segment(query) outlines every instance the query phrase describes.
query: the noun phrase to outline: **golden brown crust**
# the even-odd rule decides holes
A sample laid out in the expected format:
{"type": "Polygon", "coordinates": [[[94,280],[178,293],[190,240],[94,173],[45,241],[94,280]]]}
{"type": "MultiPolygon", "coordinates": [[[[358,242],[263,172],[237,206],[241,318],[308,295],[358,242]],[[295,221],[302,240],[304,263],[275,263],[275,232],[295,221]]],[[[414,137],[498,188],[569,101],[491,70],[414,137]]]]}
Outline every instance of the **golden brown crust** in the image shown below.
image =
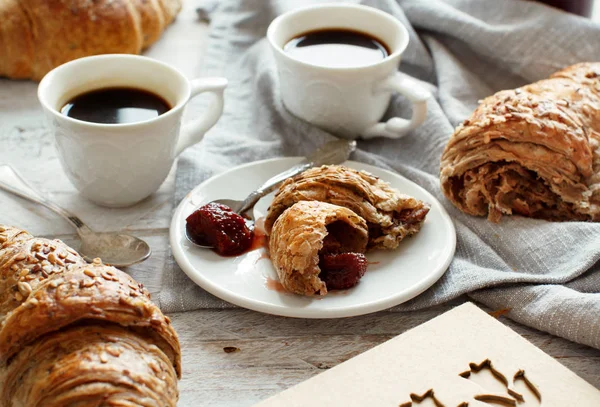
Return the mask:
{"type": "Polygon", "coordinates": [[[46,333],[58,330],[79,321],[91,319],[112,322],[128,327],[142,328],[156,332],[169,346],[158,346],[173,359],[173,363],[178,373],[180,372],[180,350],[176,333],[166,318],[150,300],[149,292],[129,276],[116,268],[99,264],[90,264],[76,267],[62,273],[56,274],[45,280],[29,295],[21,305],[7,315],[0,330],[0,354],[6,359],[15,354],[20,348],[46,333]]]}
{"type": "Polygon", "coordinates": [[[31,78],[39,81],[48,71],[61,64],[85,56],[112,53],[130,53],[137,54],[157,40],[167,24],[171,22],[181,7],[181,0],[9,0],[0,4],[0,53],[3,57],[0,62],[0,76],[15,78],[31,78]]]}
{"type": "Polygon", "coordinates": [[[365,220],[349,209],[324,202],[314,201],[301,201],[286,209],[278,218],[273,226],[269,240],[270,257],[277,272],[281,283],[287,291],[303,295],[324,295],[328,292],[326,285],[318,276],[320,272],[319,264],[319,254],[328,235],[335,240],[330,245],[334,244],[339,253],[350,252],[363,253],[366,249],[368,238],[367,226],[365,220]],[[333,237],[333,231],[327,227],[337,223],[338,235],[333,237]]]}
{"type": "Polygon", "coordinates": [[[488,215],[489,220],[498,221],[503,214],[517,214],[555,220],[600,220],[600,63],[584,63],[572,66],[556,73],[550,78],[513,90],[505,90],[485,99],[468,120],[458,127],[448,142],[441,160],[441,184],[444,194],[460,209],[469,214],[481,216],[488,215]]]}
{"type": "MultiPolygon", "coordinates": [[[[181,375],[180,347],[177,336],[170,322],[150,300],[150,295],[144,287],[122,271],[104,264],[98,259],[91,264],[86,263],[76,252],[60,241],[36,238],[19,229],[0,225],[0,379],[23,353],[37,352],[47,346],[45,342],[59,336],[68,341],[77,342],[76,336],[70,339],[60,335],[64,332],[71,332],[73,327],[85,325],[92,331],[94,327],[119,326],[137,340],[145,342],[144,349],[153,349],[144,359],[156,359],[155,353],[168,362],[170,371],[177,376],[181,375]]],[[[70,358],[68,371],[79,372],[90,377],[90,384],[78,385],[63,393],[54,393],[52,380],[44,383],[45,371],[33,368],[37,373],[31,377],[31,389],[19,390],[22,400],[45,400],[40,404],[14,404],[19,405],[78,405],[79,399],[84,400],[83,388],[93,392],[103,388],[101,384],[94,384],[92,379],[97,372],[86,371],[94,365],[81,361],[82,367],[74,367],[76,359],[70,358]]],[[[132,398],[134,405],[175,405],[177,392],[176,385],[167,371],[164,381],[149,390],[163,395],[168,404],[145,404],[145,399],[132,398]]],[[[54,379],[65,379],[63,390],[77,381],[78,373],[69,380],[59,377],[54,379]]],[[[120,369],[120,362],[113,364],[109,361],[105,370],[120,369]]],[[[64,357],[71,356],[61,353],[54,358],[57,364],[64,357]]],[[[120,400],[121,391],[118,385],[114,400],[120,400]]],[[[7,388],[16,385],[6,379],[7,388]]],[[[132,375],[145,374],[131,369],[132,375]]],[[[93,353],[91,348],[86,348],[86,353],[93,353]]],[[[98,344],[98,349],[109,346],[98,344]]],[[[116,374],[123,376],[120,370],[116,374]]],[[[162,400],[158,397],[150,400],[162,400]]]]}
{"type": "Polygon", "coordinates": [[[165,406],[174,407],[177,401],[177,376],[172,364],[162,351],[142,337],[119,325],[101,325],[77,326],[50,334],[42,341],[38,341],[22,350],[7,367],[0,385],[0,405],[11,406],[43,406],[47,407],[73,405],[129,405],[161,407],[165,406]]]}
{"type": "Polygon", "coordinates": [[[86,264],[84,260],[72,249],[59,240],[51,241],[47,239],[35,238],[20,229],[1,227],[0,236],[6,236],[6,241],[0,247],[0,328],[5,319],[11,312],[24,303],[31,293],[37,290],[42,283],[54,274],[63,273],[75,266],[86,264]]]}
{"type": "Polygon", "coordinates": [[[384,181],[364,171],[357,171],[346,167],[332,165],[309,169],[295,178],[286,180],[280,188],[269,208],[265,223],[265,229],[269,234],[277,218],[289,207],[295,203],[303,200],[327,202],[348,208],[366,220],[369,230],[369,248],[375,248],[394,249],[405,238],[418,232],[422,226],[429,209],[429,205],[409,196],[401,194],[384,181]]]}
{"type": "Polygon", "coordinates": [[[163,10],[160,5],[158,0],[132,0],[133,8],[138,10],[140,18],[142,39],[142,47],[145,48],[155,42],[160,36],[165,27],[165,16],[163,10]]]}
{"type": "Polygon", "coordinates": [[[32,75],[34,79],[39,80],[49,71],[55,67],[71,60],[86,56],[107,53],[139,53],[142,48],[142,37],[139,13],[133,8],[133,4],[128,0],[100,0],[93,3],[86,0],[21,0],[32,26],[34,40],[35,60],[32,69],[32,75]]]}
{"type": "Polygon", "coordinates": [[[19,79],[30,78],[32,74],[32,69],[34,58],[34,54],[33,35],[27,15],[21,6],[19,0],[2,0],[0,4],[0,76],[6,76],[12,78],[19,79]]]}
{"type": "Polygon", "coordinates": [[[165,24],[168,25],[173,21],[180,10],[182,6],[182,0],[158,0],[159,5],[161,9],[164,14],[165,24]]]}

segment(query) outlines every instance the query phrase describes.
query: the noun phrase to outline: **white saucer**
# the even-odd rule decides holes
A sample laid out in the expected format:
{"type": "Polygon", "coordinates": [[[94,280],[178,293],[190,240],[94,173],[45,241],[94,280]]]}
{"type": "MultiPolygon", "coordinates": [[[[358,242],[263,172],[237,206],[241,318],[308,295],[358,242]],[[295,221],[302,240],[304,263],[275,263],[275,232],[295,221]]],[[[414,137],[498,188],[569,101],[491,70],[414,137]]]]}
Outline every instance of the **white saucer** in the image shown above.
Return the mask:
{"type": "MultiPolygon", "coordinates": [[[[357,286],[349,290],[328,293],[324,298],[310,298],[287,293],[277,289],[277,274],[263,247],[238,257],[222,257],[210,250],[196,247],[185,238],[185,218],[199,206],[219,198],[243,199],[270,177],[295,165],[302,158],[278,158],[243,165],[217,175],[203,182],[185,197],[176,210],[171,224],[170,241],[175,259],[185,273],[198,285],[214,295],[241,307],[270,314],[304,318],[330,318],[356,316],[381,310],[400,304],[420,294],[437,281],[446,270],[454,254],[456,243],[455,229],[451,220],[444,208],[430,193],[400,175],[373,166],[351,161],[345,162],[346,166],[359,170],[365,170],[386,181],[401,192],[415,197],[431,204],[431,210],[421,231],[413,237],[402,242],[398,249],[390,251],[375,251],[367,253],[369,268],[357,286]]],[[[255,209],[255,218],[264,217],[274,194],[260,200],[255,209]]]]}

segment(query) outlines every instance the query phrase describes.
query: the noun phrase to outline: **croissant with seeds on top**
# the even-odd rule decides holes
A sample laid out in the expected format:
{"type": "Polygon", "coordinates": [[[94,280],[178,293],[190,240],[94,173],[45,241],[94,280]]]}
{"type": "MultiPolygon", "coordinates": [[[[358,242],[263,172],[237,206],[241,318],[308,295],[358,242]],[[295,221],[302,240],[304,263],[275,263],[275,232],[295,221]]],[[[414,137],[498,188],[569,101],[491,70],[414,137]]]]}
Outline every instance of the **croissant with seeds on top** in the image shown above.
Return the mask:
{"type": "Polygon", "coordinates": [[[97,260],[90,265],[72,249],[60,241],[35,238],[23,230],[0,225],[0,407],[33,406],[55,407],[62,406],[143,406],[153,407],[176,406],[178,397],[177,380],[181,373],[178,337],[169,320],[151,301],[147,290],[126,274],[97,260]]]}
{"type": "Polygon", "coordinates": [[[182,0],[1,0],[0,5],[0,77],[5,76],[10,78],[39,80],[52,69],[71,60],[86,56],[113,53],[125,53],[138,54],[157,40],[165,28],[175,17],[182,5],[182,0]]]}
{"type": "Polygon", "coordinates": [[[447,198],[462,211],[471,215],[486,216],[495,223],[504,215],[512,214],[559,221],[600,221],[600,63],[580,63],[554,73],[550,78],[512,90],[501,91],[485,99],[468,120],[459,126],[451,137],[442,156],[440,177],[442,189],[447,198]]]}

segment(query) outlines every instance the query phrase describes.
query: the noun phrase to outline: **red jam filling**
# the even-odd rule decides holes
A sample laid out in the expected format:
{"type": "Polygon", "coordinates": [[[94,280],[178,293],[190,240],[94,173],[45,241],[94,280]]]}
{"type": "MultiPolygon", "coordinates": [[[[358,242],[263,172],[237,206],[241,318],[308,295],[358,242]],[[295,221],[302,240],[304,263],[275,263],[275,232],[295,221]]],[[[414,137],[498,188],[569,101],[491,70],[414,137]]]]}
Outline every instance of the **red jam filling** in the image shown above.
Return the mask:
{"type": "Polygon", "coordinates": [[[216,203],[210,203],[199,208],[186,219],[186,230],[189,237],[197,244],[208,246],[212,246],[217,253],[224,256],[233,256],[241,254],[248,250],[253,243],[253,231],[247,224],[244,218],[227,206],[216,203]]]}
{"type": "Polygon", "coordinates": [[[368,263],[364,254],[360,253],[342,253],[340,254],[326,254],[320,256],[319,268],[321,269],[319,277],[326,285],[328,290],[340,290],[352,288],[357,284],[366,271],[368,263]]]}

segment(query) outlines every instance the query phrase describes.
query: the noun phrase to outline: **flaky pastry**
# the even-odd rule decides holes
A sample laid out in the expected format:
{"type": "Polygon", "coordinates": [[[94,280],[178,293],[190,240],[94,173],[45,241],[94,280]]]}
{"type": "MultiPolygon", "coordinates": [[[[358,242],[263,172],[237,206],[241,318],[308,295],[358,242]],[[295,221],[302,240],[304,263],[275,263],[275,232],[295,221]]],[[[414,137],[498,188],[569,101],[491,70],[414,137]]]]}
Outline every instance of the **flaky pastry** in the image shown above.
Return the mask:
{"type": "Polygon", "coordinates": [[[409,196],[400,193],[384,181],[364,171],[359,171],[342,166],[332,165],[309,169],[297,177],[286,180],[281,186],[269,208],[265,223],[265,228],[268,234],[278,217],[288,208],[297,202],[304,201],[322,201],[348,208],[366,221],[369,233],[368,248],[374,248],[395,249],[403,239],[416,233],[420,230],[430,208],[428,204],[409,196]]]}
{"type": "Polygon", "coordinates": [[[327,286],[319,277],[319,254],[323,250],[329,253],[344,253],[349,252],[362,253],[367,249],[368,233],[366,221],[349,209],[328,203],[316,201],[300,201],[285,210],[278,218],[272,228],[269,240],[270,256],[281,283],[286,290],[293,293],[304,295],[327,295],[327,286]]]}
{"type": "Polygon", "coordinates": [[[1,0],[0,5],[0,76],[19,79],[31,78],[38,81],[50,70],[66,62],[79,58],[92,55],[115,53],[128,53],[137,54],[155,42],[179,12],[182,4],[181,0],[1,0]]]}
{"type": "Polygon", "coordinates": [[[19,229],[0,225],[0,395],[0,407],[39,405],[50,407],[70,405],[118,405],[175,406],[177,401],[177,379],[181,372],[180,344],[169,319],[151,302],[149,292],[128,275],[118,269],[102,264],[99,259],[88,265],[75,251],[60,241],[36,238],[19,229]]]}
{"type": "Polygon", "coordinates": [[[505,90],[485,99],[468,120],[458,126],[448,143],[442,156],[440,177],[442,189],[447,198],[462,211],[471,215],[486,216],[497,223],[503,215],[515,214],[553,220],[577,220],[600,221],[600,63],[580,63],[555,73],[550,78],[512,90],[505,90]]]}

